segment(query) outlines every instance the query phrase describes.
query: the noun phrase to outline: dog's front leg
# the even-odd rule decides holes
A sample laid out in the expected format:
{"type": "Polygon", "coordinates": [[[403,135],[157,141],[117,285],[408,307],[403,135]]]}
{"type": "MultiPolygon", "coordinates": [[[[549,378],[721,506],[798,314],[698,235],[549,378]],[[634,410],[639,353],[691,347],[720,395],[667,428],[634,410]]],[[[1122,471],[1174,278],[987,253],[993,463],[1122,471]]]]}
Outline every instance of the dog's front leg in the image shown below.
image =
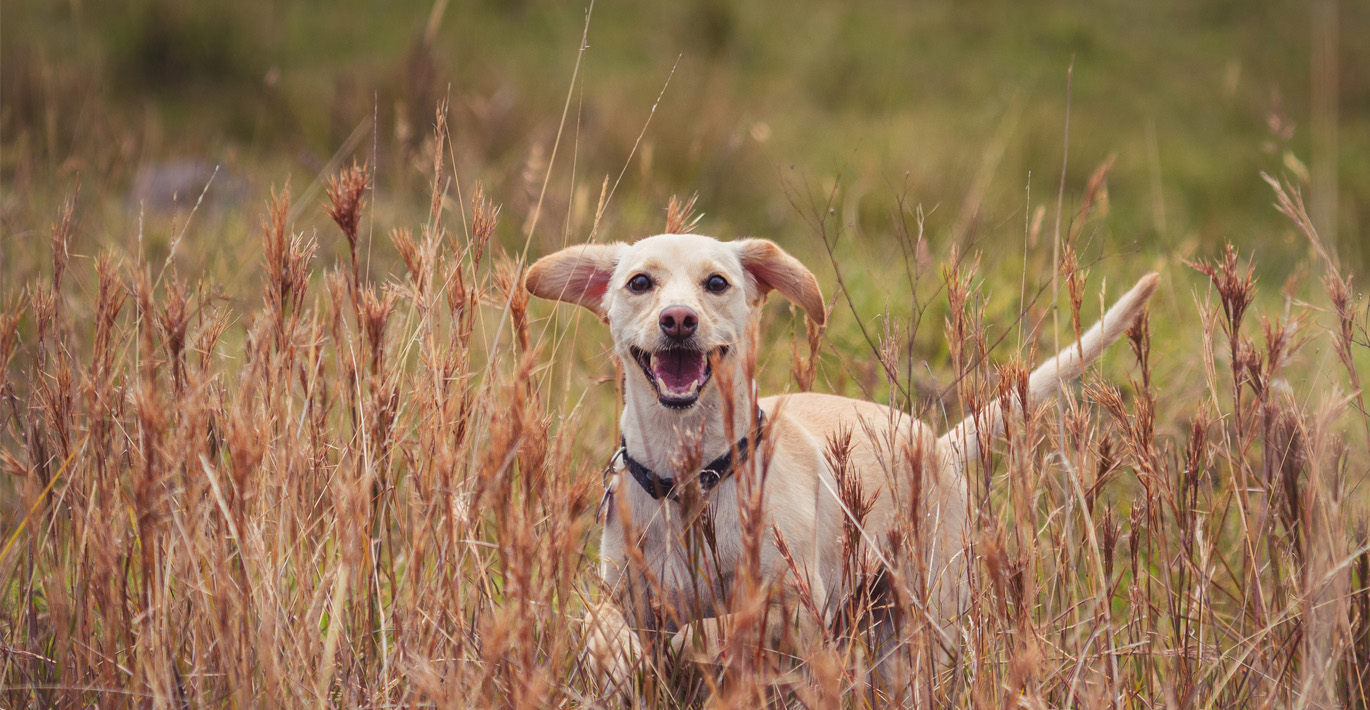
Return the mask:
{"type": "Polygon", "coordinates": [[[638,635],[629,623],[621,608],[611,595],[606,596],[589,609],[584,618],[585,646],[587,658],[604,680],[606,689],[620,685],[628,678],[634,666],[642,657],[642,649],[638,635]]]}
{"type": "Polygon", "coordinates": [[[824,623],[805,608],[773,601],[762,612],[764,618],[756,618],[755,612],[738,612],[695,621],[683,627],[672,638],[672,647],[677,653],[696,662],[711,664],[727,664],[726,653],[738,634],[750,629],[759,629],[762,635],[759,641],[768,650],[786,652],[804,648],[823,637],[824,623]]]}

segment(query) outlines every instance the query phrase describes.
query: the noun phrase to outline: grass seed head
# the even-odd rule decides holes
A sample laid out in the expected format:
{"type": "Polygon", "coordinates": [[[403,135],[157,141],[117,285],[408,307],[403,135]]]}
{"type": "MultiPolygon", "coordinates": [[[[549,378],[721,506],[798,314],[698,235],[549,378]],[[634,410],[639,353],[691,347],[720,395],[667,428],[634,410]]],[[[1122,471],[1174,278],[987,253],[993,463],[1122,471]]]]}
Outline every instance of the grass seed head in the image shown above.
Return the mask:
{"type": "Polygon", "coordinates": [[[368,284],[360,289],[358,317],[370,357],[371,373],[378,373],[383,363],[385,334],[386,328],[395,309],[396,299],[394,291],[386,289],[383,295],[378,295],[375,287],[368,284]]]}
{"type": "Polygon", "coordinates": [[[370,174],[365,166],[359,166],[354,162],[352,166],[329,178],[326,189],[329,200],[328,213],[347,239],[350,254],[355,264],[357,257],[358,232],[363,210],[363,204],[366,192],[370,186],[370,174]]]}
{"type": "Polygon", "coordinates": [[[188,296],[185,284],[177,278],[173,277],[166,287],[165,302],[157,318],[168,360],[173,365],[173,377],[178,391],[182,385],[185,373],[184,351],[186,336],[190,315],[188,308],[188,296]]]}
{"type": "Polygon", "coordinates": [[[493,239],[502,207],[491,202],[487,197],[483,187],[478,184],[472,199],[472,240],[475,248],[472,263],[473,270],[478,267],[483,256],[493,239]]]}
{"type": "Polygon", "coordinates": [[[18,342],[18,325],[23,314],[24,300],[22,296],[14,299],[8,306],[0,307],[0,389],[3,389],[4,384],[7,380],[8,367],[14,355],[18,342]]]}
{"type": "Polygon", "coordinates": [[[679,234],[690,233],[697,225],[703,215],[696,212],[696,205],[699,193],[695,192],[689,199],[683,201],[673,194],[669,199],[664,233],[673,234],[679,234]]]}
{"type": "Polygon", "coordinates": [[[50,242],[52,258],[53,283],[52,287],[54,292],[59,292],[70,256],[70,245],[75,229],[75,212],[80,190],[78,185],[74,195],[68,200],[64,204],[57,223],[53,225],[50,235],[50,242]]]}
{"type": "Polygon", "coordinates": [[[1219,261],[1211,263],[1202,261],[1189,263],[1191,267],[1208,277],[1212,284],[1217,289],[1225,316],[1224,327],[1232,342],[1236,343],[1245,314],[1255,297],[1255,266],[1249,262],[1244,274],[1241,270],[1236,249],[1229,243],[1225,248],[1223,258],[1219,261]]]}

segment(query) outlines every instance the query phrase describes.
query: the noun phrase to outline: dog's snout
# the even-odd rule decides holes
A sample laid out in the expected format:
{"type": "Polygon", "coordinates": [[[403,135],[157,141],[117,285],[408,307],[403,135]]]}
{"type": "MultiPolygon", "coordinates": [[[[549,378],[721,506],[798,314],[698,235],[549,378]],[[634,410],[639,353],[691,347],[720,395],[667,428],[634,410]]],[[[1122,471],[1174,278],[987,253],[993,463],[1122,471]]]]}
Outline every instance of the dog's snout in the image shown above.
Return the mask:
{"type": "Polygon", "coordinates": [[[675,340],[682,340],[694,334],[698,325],[698,314],[693,309],[686,306],[676,305],[665,308],[659,315],[659,325],[662,332],[668,337],[675,340]]]}

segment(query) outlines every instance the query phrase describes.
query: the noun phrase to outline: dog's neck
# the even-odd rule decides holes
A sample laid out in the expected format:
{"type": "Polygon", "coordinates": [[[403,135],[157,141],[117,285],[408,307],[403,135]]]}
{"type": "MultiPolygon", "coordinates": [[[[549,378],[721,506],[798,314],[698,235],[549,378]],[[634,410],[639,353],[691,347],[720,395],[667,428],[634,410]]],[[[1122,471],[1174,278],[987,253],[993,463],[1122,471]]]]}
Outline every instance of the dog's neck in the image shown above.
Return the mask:
{"type": "MultiPolygon", "coordinates": [[[[694,405],[684,409],[673,409],[660,404],[650,385],[634,372],[627,372],[625,380],[625,404],[620,423],[623,438],[632,457],[660,475],[668,477],[685,473],[677,470],[682,459],[692,450],[701,465],[723,454],[740,438],[749,434],[756,424],[750,384],[734,394],[731,412],[725,413],[718,381],[712,382],[694,405]]],[[[733,382],[747,382],[739,372],[733,382]]]]}

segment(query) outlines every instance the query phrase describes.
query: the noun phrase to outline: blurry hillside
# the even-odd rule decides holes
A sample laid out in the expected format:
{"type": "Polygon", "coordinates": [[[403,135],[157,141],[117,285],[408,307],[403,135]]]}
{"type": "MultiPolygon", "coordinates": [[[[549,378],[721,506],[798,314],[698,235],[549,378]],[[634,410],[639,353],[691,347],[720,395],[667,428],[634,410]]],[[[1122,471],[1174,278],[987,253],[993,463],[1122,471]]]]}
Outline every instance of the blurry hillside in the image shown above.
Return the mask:
{"type": "MultiPolygon", "coordinates": [[[[817,249],[801,212],[836,187],[835,215],[857,237],[878,245],[899,212],[921,204],[933,243],[957,240],[982,249],[1021,242],[1032,207],[1056,204],[1067,103],[1067,70],[1073,61],[1067,207],[1097,166],[1116,154],[1107,197],[1108,219],[1085,247],[1093,259],[1133,249],[1183,256],[1212,253],[1224,240],[1303,253],[1306,248],[1274,210],[1260,170],[1303,184],[1331,180],[1338,195],[1335,228],[1343,254],[1362,267],[1370,203],[1370,43],[1370,4],[1342,2],[1335,22],[1315,28],[1313,4],[1271,2],[893,2],[601,2],[593,8],[585,52],[577,57],[587,11],[583,4],[533,0],[412,3],[157,0],[105,3],[5,0],[0,48],[0,228],[4,233],[0,289],[17,284],[42,266],[47,226],[79,182],[82,251],[118,244],[133,250],[142,208],[144,248],[155,258],[176,233],[211,175],[214,180],[196,217],[197,248],[179,256],[227,280],[255,265],[255,228],[268,188],[290,180],[304,208],[322,213],[318,176],[353,159],[375,166],[378,224],[425,212],[435,105],[447,101],[459,191],[480,180],[511,217],[505,239],[518,242],[552,165],[534,250],[587,238],[606,180],[615,190],[600,238],[630,238],[659,229],[668,195],[698,193],[706,232],[780,237],[801,253],[817,249]],[[1338,120],[1314,120],[1315,81],[1333,82],[1331,96],[1338,120]],[[1336,70],[1313,71],[1313,57],[1331,28],[1336,70]]],[[[1265,259],[1262,269],[1289,268],[1265,259]]]]}

